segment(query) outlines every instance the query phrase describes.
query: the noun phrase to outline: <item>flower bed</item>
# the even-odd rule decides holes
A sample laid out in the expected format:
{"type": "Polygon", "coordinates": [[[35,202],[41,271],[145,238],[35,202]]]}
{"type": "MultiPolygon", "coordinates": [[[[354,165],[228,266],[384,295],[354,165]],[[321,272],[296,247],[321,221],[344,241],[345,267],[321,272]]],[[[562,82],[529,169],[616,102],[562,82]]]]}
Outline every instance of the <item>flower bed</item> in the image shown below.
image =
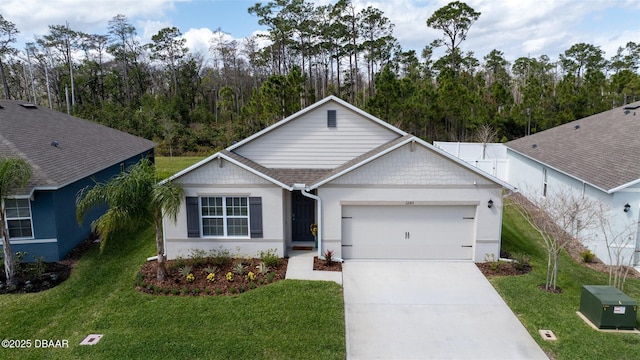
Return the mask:
{"type": "Polygon", "coordinates": [[[261,258],[242,258],[230,259],[201,258],[197,259],[183,259],[171,260],[167,262],[168,275],[164,281],[156,281],[157,262],[148,262],[143,265],[136,277],[136,287],[139,291],[161,295],[186,296],[215,295],[232,295],[242,293],[281,280],[285,278],[288,259],[271,259],[269,267],[261,258]]]}

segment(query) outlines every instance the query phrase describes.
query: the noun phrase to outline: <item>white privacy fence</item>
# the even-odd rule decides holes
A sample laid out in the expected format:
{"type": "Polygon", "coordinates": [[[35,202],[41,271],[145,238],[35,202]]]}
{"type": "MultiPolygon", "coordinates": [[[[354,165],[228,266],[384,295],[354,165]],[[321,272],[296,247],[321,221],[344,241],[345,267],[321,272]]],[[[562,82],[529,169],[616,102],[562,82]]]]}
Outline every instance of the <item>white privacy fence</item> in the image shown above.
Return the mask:
{"type": "Polygon", "coordinates": [[[447,152],[474,166],[475,167],[504,181],[508,181],[508,171],[507,148],[503,144],[493,143],[484,144],[480,143],[442,142],[434,142],[434,146],[447,152]]]}

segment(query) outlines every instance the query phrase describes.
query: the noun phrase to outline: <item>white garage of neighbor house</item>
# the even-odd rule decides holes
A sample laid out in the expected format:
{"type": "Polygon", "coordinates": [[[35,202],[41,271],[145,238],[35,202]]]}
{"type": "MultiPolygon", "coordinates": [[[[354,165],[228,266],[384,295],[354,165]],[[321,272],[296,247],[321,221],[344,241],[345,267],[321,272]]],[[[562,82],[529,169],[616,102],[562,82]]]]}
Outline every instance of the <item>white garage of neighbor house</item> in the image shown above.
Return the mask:
{"type": "Polygon", "coordinates": [[[500,246],[503,196],[513,189],[510,185],[355,107],[334,96],[330,96],[176,174],[170,179],[184,188],[186,197],[176,222],[164,219],[165,246],[168,258],[188,257],[195,248],[206,251],[225,249],[241,256],[254,256],[260,251],[275,249],[279,256],[286,256],[295,246],[314,246],[311,224],[318,224],[318,253],[333,249],[336,257],[348,259],[446,259],[484,261],[488,253],[498,258],[500,246]]]}

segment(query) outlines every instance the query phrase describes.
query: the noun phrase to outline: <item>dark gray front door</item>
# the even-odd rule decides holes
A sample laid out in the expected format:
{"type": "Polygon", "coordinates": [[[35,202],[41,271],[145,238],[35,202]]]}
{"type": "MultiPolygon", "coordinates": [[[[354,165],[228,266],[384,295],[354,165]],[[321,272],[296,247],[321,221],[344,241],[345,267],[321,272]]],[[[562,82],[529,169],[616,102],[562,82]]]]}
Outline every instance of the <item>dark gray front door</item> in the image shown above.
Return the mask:
{"type": "Polygon", "coordinates": [[[300,191],[292,191],[292,241],[314,241],[314,238],[310,230],[310,225],[315,222],[315,200],[302,195],[300,191]]]}

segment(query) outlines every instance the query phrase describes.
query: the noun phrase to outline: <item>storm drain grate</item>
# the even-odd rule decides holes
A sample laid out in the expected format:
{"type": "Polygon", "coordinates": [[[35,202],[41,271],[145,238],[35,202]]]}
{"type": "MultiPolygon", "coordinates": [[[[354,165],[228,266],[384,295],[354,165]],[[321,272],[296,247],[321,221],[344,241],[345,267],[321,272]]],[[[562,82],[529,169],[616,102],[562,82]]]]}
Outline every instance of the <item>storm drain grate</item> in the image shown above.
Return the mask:
{"type": "Polygon", "coordinates": [[[82,345],[94,345],[98,343],[103,336],[102,334],[90,334],[79,344],[82,345]]]}
{"type": "Polygon", "coordinates": [[[550,330],[539,330],[539,333],[544,340],[551,341],[556,341],[557,339],[554,333],[550,330]]]}

